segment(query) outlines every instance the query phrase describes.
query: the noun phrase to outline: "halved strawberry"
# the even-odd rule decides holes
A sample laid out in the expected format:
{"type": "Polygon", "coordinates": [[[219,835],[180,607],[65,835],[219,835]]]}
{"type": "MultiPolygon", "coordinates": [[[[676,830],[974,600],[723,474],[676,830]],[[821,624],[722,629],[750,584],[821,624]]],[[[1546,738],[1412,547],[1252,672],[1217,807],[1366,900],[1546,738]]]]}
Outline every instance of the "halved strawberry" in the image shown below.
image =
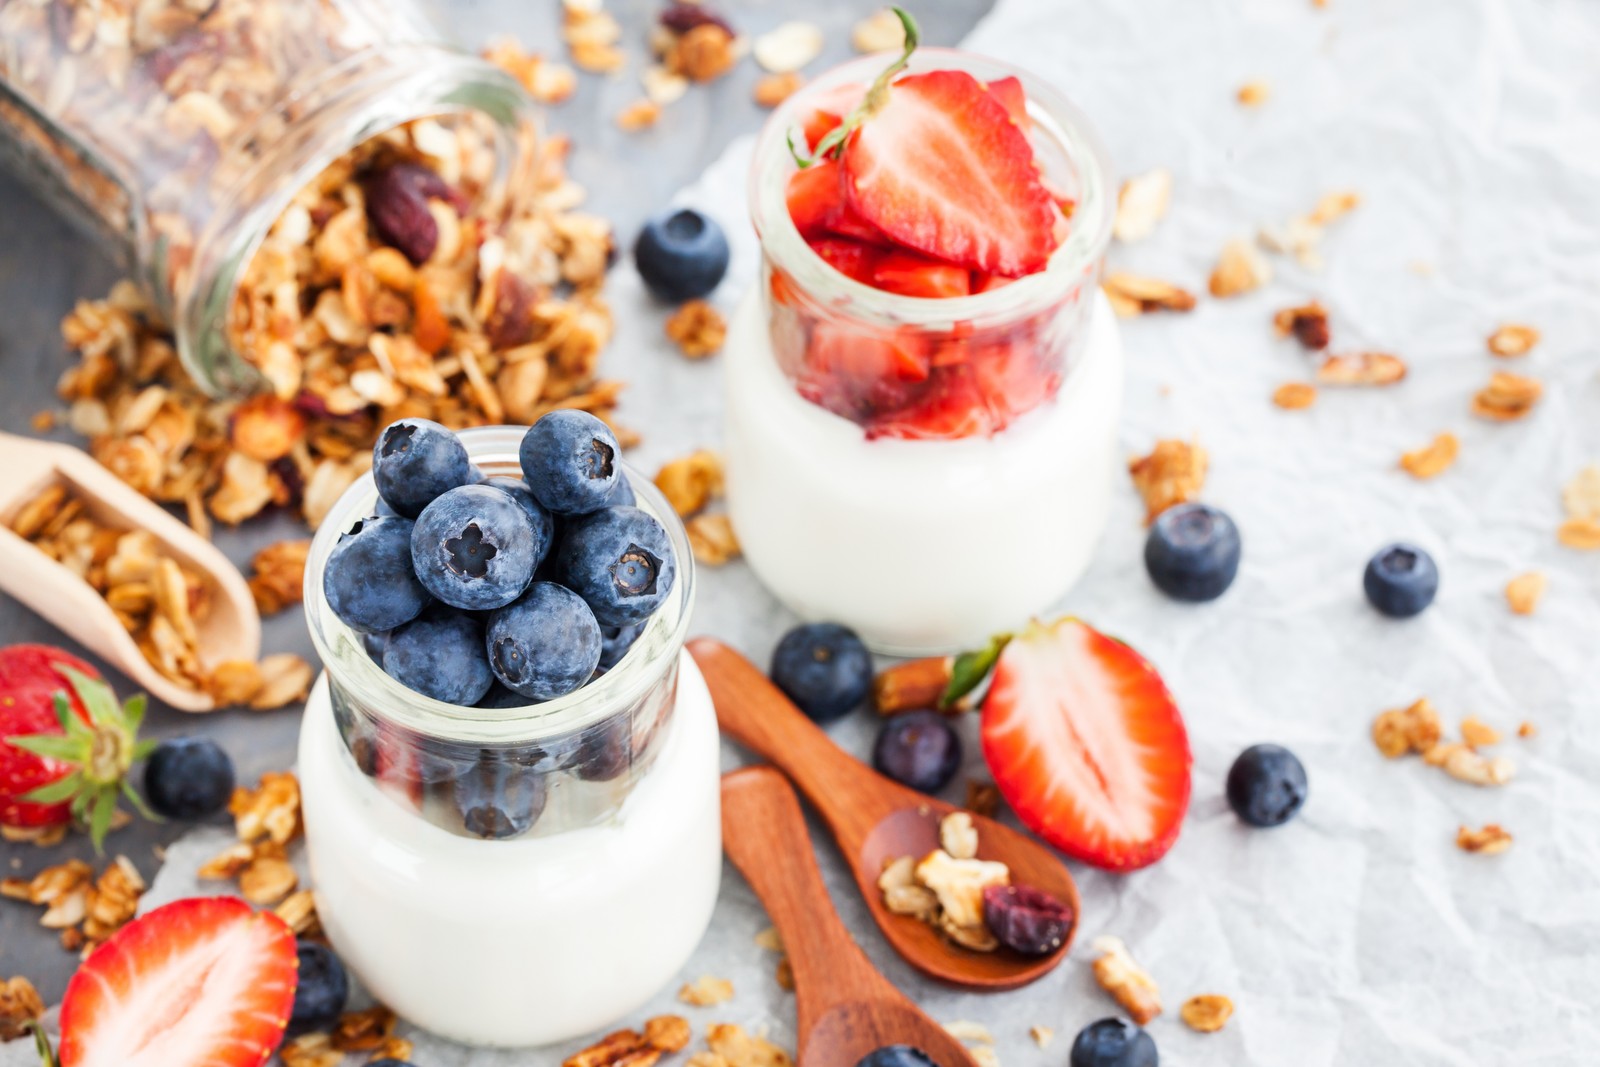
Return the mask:
{"type": "Polygon", "coordinates": [[[883,253],[882,249],[866,243],[841,238],[823,237],[807,241],[808,245],[817,255],[843,274],[866,285],[873,285],[874,270],[883,253]]]}
{"type": "Polygon", "coordinates": [[[847,138],[843,153],[845,199],[866,221],[902,247],[975,270],[1018,276],[1042,269],[1056,245],[1052,228],[1058,213],[1040,178],[1029,139],[994,93],[964,71],[939,70],[902,77],[890,86],[886,103],[847,138]]]}
{"type": "Polygon", "coordinates": [[[1027,113],[1025,91],[1019,79],[1013,75],[987,82],[987,87],[1000,101],[1010,115],[1024,130],[1028,129],[1031,121],[1027,113]]]}
{"type": "Polygon", "coordinates": [[[786,189],[786,203],[791,217],[802,236],[809,240],[830,236],[838,236],[878,244],[886,243],[883,234],[859,216],[845,199],[841,166],[837,160],[827,159],[795,172],[791,177],[786,189]]]}
{"type": "Polygon", "coordinates": [[[966,268],[926,257],[912,252],[894,251],[885,254],[875,265],[871,284],[882,290],[911,297],[939,299],[966,296],[970,293],[971,274],[966,268]]]}
{"type": "Polygon", "coordinates": [[[893,410],[883,411],[866,424],[868,439],[887,438],[910,440],[953,440],[977,436],[991,431],[989,418],[967,367],[957,365],[938,368],[911,403],[893,410]]]}
{"type": "Polygon", "coordinates": [[[221,897],[185,899],[160,907],[121,929],[89,956],[69,982],[60,1014],[61,1038],[59,1050],[61,1067],[260,1067],[279,1045],[294,1004],[298,965],[294,932],[271,912],[255,912],[242,899],[221,897]]]}
{"type": "Polygon", "coordinates": [[[1001,792],[1025,825],[1055,847],[1083,861],[1109,870],[1133,870],[1158,860],[1176,840],[1189,802],[1191,754],[1184,724],[1172,697],[1152,665],[1126,644],[1101,634],[1078,619],[1064,618],[1050,624],[1034,622],[1007,645],[998,662],[982,709],[981,746],[1001,792]]]}
{"type": "Polygon", "coordinates": [[[840,125],[846,115],[860,103],[866,92],[866,86],[855,82],[842,84],[819,94],[814,104],[814,109],[803,121],[802,126],[808,149],[813,151],[824,136],[833,129],[840,125]]]}

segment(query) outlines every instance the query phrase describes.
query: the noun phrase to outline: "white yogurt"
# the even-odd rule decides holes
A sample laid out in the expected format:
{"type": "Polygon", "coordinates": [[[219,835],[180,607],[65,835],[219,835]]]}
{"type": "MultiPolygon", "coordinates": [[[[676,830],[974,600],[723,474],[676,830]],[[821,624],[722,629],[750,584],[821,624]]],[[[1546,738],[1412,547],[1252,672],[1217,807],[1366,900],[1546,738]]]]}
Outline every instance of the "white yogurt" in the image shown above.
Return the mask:
{"type": "Polygon", "coordinates": [[[324,675],[306,706],[298,759],[307,841],[319,914],[334,947],[376,998],[413,1023],[453,1040],[476,1045],[527,1046],[554,1043],[607,1027],[640,1007],[679,973],[707,927],[718,892],[721,869],[718,731],[709,694],[693,659],[682,653],[675,714],[656,761],[608,824],[522,840],[488,841],[458,836],[427,822],[386,796],[360,772],[338,735],[324,675]]]}
{"type": "Polygon", "coordinates": [[[973,647],[1049,608],[1067,592],[1086,568],[1106,522],[1118,457],[1116,445],[1123,386],[1122,347],[1114,318],[1103,295],[1096,293],[1089,336],[1057,397],[994,436],[946,441],[868,440],[859,426],[801,398],[778,368],[758,284],[736,312],[726,345],[726,475],[730,513],[747,560],[764,583],[801,617],[847,624],[879,651],[920,656],[973,647]]]}

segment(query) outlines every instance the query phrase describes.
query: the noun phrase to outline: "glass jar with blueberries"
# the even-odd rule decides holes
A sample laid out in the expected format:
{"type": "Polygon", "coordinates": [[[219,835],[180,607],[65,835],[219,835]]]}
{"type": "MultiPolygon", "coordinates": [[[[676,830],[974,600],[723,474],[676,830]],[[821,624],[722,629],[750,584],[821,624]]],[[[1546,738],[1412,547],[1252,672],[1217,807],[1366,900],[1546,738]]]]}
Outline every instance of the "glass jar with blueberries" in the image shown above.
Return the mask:
{"type": "Polygon", "coordinates": [[[381,1001],[426,1028],[469,1044],[543,1045],[606,1026],[648,1000],[687,960],[710,918],[721,872],[717,731],[708,693],[683,647],[693,598],[693,566],[682,524],[650,483],[626,469],[610,431],[587,413],[556,411],[531,428],[489,427],[454,433],[426,420],[404,419],[379,434],[372,473],[352,487],[330,513],[314,541],[306,573],[307,616],[325,671],[308,703],[300,750],[303,809],[319,915],[335,947],[381,1001]]]}

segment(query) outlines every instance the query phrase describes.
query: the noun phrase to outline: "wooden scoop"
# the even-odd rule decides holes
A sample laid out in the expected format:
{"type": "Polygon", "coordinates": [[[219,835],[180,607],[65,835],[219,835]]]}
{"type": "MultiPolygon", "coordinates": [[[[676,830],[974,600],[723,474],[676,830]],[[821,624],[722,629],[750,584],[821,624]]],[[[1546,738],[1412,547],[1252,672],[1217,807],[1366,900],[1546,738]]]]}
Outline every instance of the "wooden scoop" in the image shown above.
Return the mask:
{"type": "Polygon", "coordinates": [[[237,569],[209,542],[75,447],[0,433],[0,462],[6,474],[0,482],[0,587],[125,674],[135,683],[169,706],[193,713],[215,709],[210,695],[175,683],[155,670],[104,599],[89,584],[11,530],[19,510],[54,484],[64,484],[71,495],[83,501],[86,516],[112,527],[149,531],[161,545],[161,551],[186,567],[205,575],[213,592],[211,609],[196,626],[203,663],[259,659],[261,639],[260,619],[250,590],[237,569]]]}
{"type": "MultiPolygon", "coordinates": [[[[916,969],[936,979],[978,990],[1003,990],[1022,986],[1044,975],[1064,959],[1077,923],[1057,951],[1045,956],[1026,956],[1004,948],[993,953],[960,948],[923,920],[887,911],[877,881],[886,862],[905,855],[921,857],[939,846],[938,822],[955,807],[890,781],[842,750],[803,714],[748,660],[715,639],[699,638],[688,645],[709,686],[722,732],[780,767],[824,817],[848,863],[878,925],[893,947],[916,969]]],[[[1072,876],[1054,854],[1036,841],[991,819],[974,815],[981,859],[1002,861],[1010,868],[1012,884],[1039,889],[1065,902],[1077,917],[1080,901],[1072,876]]]]}
{"type": "Polygon", "coordinates": [[[852,1067],[872,1051],[886,1045],[907,1044],[928,1054],[939,1067],[977,1067],[962,1044],[920,1010],[878,973],[844,928],[822,881],[795,793],[783,776],[769,767],[749,767],[724,776],[722,786],[723,848],[762,902],[781,937],[792,968],[797,1000],[798,1067],[852,1067]]]}

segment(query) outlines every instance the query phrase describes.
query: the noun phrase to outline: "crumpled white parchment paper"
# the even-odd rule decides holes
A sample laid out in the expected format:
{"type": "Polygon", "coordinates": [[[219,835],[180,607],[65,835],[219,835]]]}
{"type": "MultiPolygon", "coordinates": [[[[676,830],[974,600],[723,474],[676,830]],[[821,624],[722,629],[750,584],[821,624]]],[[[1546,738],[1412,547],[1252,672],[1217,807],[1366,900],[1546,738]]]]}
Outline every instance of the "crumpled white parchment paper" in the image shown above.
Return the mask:
{"type": "MultiPolygon", "coordinates": [[[[1142,575],[1140,503],[1125,485],[1091,573],[1062,605],[1131,642],[1159,666],[1183,708],[1195,748],[1194,799],[1181,840],[1153,869],[1119,877],[1077,866],[1084,908],[1076,949],[1056,974],[1003,996],[960,993],[924,982],[888,951],[820,827],[816,847],[837,906],[874,962],[936,1018],[986,1022],[1005,1065],[1062,1064],[1077,1028],[1116,1009],[1088,974],[1089,941],[1115,932],[1159,980],[1169,1010],[1150,1027],[1168,1064],[1222,1067],[1591,1063],[1600,1037],[1600,558],[1558,546],[1559,486],[1600,451],[1600,8],[1583,0],[1334,0],[1322,11],[1306,0],[1003,0],[968,43],[1055,79],[1097,122],[1121,175],[1166,165],[1178,178],[1172,213],[1147,242],[1112,248],[1111,263],[1202,289],[1222,242],[1306,210],[1326,190],[1357,189],[1364,204],[1330,231],[1320,274],[1276,257],[1277,280],[1260,293],[1123,324],[1130,387],[1122,443],[1134,455],[1162,436],[1198,437],[1213,457],[1205,498],[1231,511],[1244,532],[1245,558],[1237,585],[1217,604],[1188,608],[1161,598],[1142,575]],[[1367,737],[1372,716],[1428,694],[1452,724],[1472,712],[1502,729],[1519,774],[1505,789],[1475,789],[1419,762],[1383,760],[1367,737]],[[1305,355],[1271,335],[1271,311],[1313,295],[1331,308],[1336,347],[1378,347],[1404,355],[1412,373],[1392,390],[1325,391],[1311,411],[1281,412],[1267,400],[1277,384],[1310,376],[1305,355]],[[1221,781],[1239,749],[1265,739],[1288,744],[1308,766],[1311,799],[1299,820],[1276,831],[1249,831],[1226,808],[1221,781]],[[1376,546],[1413,538],[1435,553],[1444,576],[1438,603],[1411,622],[1382,620],[1361,599],[1360,570],[1376,546]],[[1469,416],[1469,396],[1498,368],[1539,376],[1548,393],[1527,421],[1495,426],[1469,416]],[[1462,437],[1462,459],[1440,479],[1419,483],[1395,468],[1398,455],[1448,428],[1462,437]],[[1224,1032],[1201,1036],[1177,1021],[1177,1005],[1194,993],[1227,993],[1238,1009],[1224,1032]],[[1534,323],[1545,335],[1532,357],[1506,364],[1486,354],[1483,339],[1503,320],[1534,323]],[[1535,617],[1512,617],[1501,596],[1506,580],[1530,568],[1549,574],[1549,594],[1535,617]],[[1517,841],[1500,857],[1465,855],[1452,843],[1458,824],[1502,823],[1517,841]],[[1259,77],[1273,88],[1264,108],[1240,108],[1234,90],[1259,77]],[[1027,1036],[1031,1025],[1054,1027],[1057,1042],[1041,1053],[1027,1036]],[[1524,718],[1540,728],[1533,741],[1513,737],[1524,718]]],[[[619,323],[609,366],[632,384],[625,413],[646,435],[636,460],[644,469],[720,437],[718,361],[684,362],[660,336],[661,314],[623,267],[611,286],[619,323]]],[[[685,1008],[668,988],[649,1009],[764,1028],[792,1042],[793,1000],[773,982],[774,958],[752,942],[767,919],[731,868],[711,931],[683,975],[731,977],[738,996],[715,1009],[685,1008]]],[[[702,571],[698,625],[763,660],[789,619],[742,566],[702,571]]],[[[730,308],[757,255],[743,212],[746,139],[683,196],[719,217],[735,242],[735,264],[720,299],[730,308]]],[[[583,1043],[539,1052],[476,1052],[416,1035],[418,1067],[552,1066],[583,1043]]],[[[190,874],[227,836],[206,830],[174,848],[146,906],[201,890],[190,874]]],[[[841,745],[865,754],[874,727],[865,714],[833,729],[841,745]]],[[[16,1044],[0,1052],[0,1065],[32,1063],[16,1044]]],[[[972,743],[966,771],[985,776],[972,743]]]]}

